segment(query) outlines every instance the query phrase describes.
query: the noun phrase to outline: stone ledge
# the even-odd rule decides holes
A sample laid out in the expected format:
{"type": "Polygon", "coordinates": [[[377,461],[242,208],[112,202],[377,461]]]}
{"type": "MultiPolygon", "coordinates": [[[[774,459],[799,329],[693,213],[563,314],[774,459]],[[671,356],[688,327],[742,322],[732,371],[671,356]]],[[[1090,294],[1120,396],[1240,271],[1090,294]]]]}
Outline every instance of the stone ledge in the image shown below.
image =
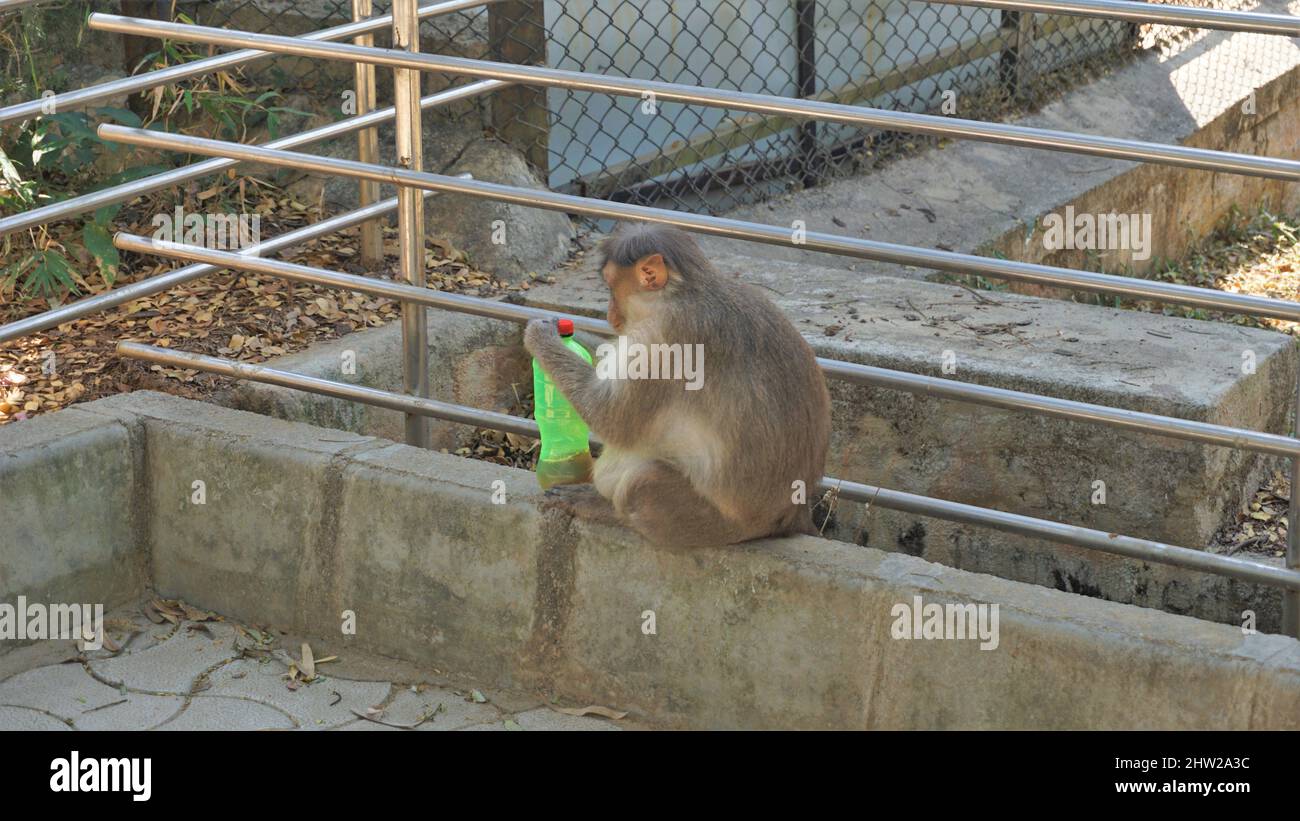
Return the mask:
{"type": "MultiPolygon", "coordinates": [[[[76,408],[6,426],[0,433],[0,601],[15,605],[20,594],[30,602],[103,604],[107,609],[130,599],[145,581],[144,543],[147,532],[141,527],[138,489],[142,477],[141,439],[128,425],[76,408]]],[[[0,654],[15,648],[17,642],[0,640],[0,654]]]]}
{"type": "MultiPolygon", "coordinates": [[[[203,465],[220,451],[229,488],[292,487],[299,502],[274,505],[253,493],[240,504],[215,504],[202,516],[172,516],[153,551],[155,567],[170,567],[157,583],[161,595],[200,593],[195,602],[258,623],[289,621],[318,634],[337,636],[341,606],[358,614],[357,649],[379,647],[422,665],[470,666],[501,684],[522,683],[587,703],[616,703],[662,726],[806,728],[1300,728],[1300,641],[1046,589],[937,565],[918,558],[806,536],[690,551],[652,548],[622,528],[591,525],[540,512],[530,473],[401,446],[330,450],[337,433],[170,397],[137,394],[113,398],[110,414],[127,415],[139,402],[151,472],[141,489],[158,488],[169,464],[203,465]],[[890,637],[894,607],[920,596],[926,603],[999,605],[997,649],[981,650],[975,640],[897,640],[890,637]],[[340,499],[338,530],[321,526],[331,515],[310,500],[340,499]],[[305,533],[319,534],[307,552],[290,544],[305,533]],[[508,494],[503,504],[492,503],[493,483],[500,481],[508,494]],[[646,609],[655,611],[656,631],[643,632],[646,609]],[[270,585],[260,571],[271,565],[283,570],[270,585]]],[[[51,430],[65,411],[22,424],[51,430]]]]}

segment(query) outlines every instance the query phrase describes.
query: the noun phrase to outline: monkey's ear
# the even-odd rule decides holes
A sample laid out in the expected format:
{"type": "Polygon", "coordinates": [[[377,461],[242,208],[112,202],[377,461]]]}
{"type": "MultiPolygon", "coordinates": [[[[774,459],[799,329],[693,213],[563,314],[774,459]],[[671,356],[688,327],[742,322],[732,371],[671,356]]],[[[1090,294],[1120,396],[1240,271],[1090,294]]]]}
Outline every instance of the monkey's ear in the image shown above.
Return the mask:
{"type": "Polygon", "coordinates": [[[637,281],[641,288],[648,290],[658,290],[663,288],[668,280],[668,271],[662,254],[657,253],[643,258],[636,263],[636,275],[637,281]]]}

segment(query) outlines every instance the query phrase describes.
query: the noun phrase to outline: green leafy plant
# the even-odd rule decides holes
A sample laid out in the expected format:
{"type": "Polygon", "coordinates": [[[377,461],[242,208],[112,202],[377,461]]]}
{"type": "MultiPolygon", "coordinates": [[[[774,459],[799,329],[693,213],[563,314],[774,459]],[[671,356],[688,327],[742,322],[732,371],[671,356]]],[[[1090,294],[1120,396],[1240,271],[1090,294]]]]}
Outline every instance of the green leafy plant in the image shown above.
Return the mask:
{"type": "MultiPolygon", "coordinates": [[[[87,182],[99,157],[122,148],[104,141],[94,132],[93,122],[100,119],[138,127],[142,121],[129,110],[105,106],[88,113],[68,112],[35,118],[18,129],[13,139],[0,141],[0,209],[8,214],[40,207],[84,191],[94,191],[167,169],[159,165],[135,166],[92,185],[87,182]]],[[[66,294],[80,294],[74,264],[69,260],[68,249],[41,230],[32,238],[31,247],[0,270],[0,288],[25,298],[42,297],[56,303],[66,294]]],[[[86,252],[94,260],[103,283],[112,286],[121,260],[112,242],[110,226],[121,205],[107,205],[85,217],[79,236],[86,252]]],[[[12,242],[5,241],[5,257],[13,251],[12,242]]]]}
{"type": "MultiPolygon", "coordinates": [[[[120,107],[100,107],[88,112],[63,112],[34,118],[15,128],[0,129],[0,213],[17,213],[167,170],[161,165],[134,166],[103,179],[95,176],[103,158],[129,149],[100,139],[94,128],[102,121],[173,131],[202,130],[232,140],[245,140],[251,127],[264,122],[273,139],[278,135],[283,115],[307,113],[274,104],[282,95],[276,90],[252,90],[237,71],[201,75],[191,80],[142,92],[146,117],[120,107]]],[[[79,295],[86,283],[82,272],[91,261],[98,276],[109,288],[115,283],[121,261],[112,241],[112,224],[122,205],[108,205],[84,217],[77,233],[59,232],[57,236],[42,226],[22,235],[11,235],[0,242],[0,293],[23,300],[42,298],[55,305],[70,295],[79,295]]],[[[7,21],[0,29],[0,43],[13,47],[5,67],[15,69],[16,78],[8,78],[23,97],[31,98],[41,91],[37,76],[50,83],[53,69],[38,62],[30,43],[42,40],[48,18],[29,14],[17,24],[7,21]]],[[[135,71],[149,71],[206,57],[204,52],[166,40],[158,50],[142,58],[135,71]]],[[[185,14],[176,14],[177,21],[193,23],[185,14]]]]}
{"type": "MultiPolygon", "coordinates": [[[[288,113],[307,116],[308,112],[270,104],[283,96],[277,90],[265,90],[252,97],[244,78],[237,70],[205,74],[182,85],[161,86],[144,93],[153,100],[147,122],[160,122],[169,130],[181,130],[190,123],[211,121],[218,126],[218,135],[229,140],[245,141],[250,126],[265,121],[271,138],[278,137],[281,118],[288,113]],[[183,113],[185,117],[185,123],[172,122],[183,113]]],[[[185,44],[164,40],[159,49],[144,56],[135,71],[151,71],[204,58],[205,54],[185,44]]],[[[195,22],[184,14],[178,13],[175,20],[190,24],[195,22]]]]}

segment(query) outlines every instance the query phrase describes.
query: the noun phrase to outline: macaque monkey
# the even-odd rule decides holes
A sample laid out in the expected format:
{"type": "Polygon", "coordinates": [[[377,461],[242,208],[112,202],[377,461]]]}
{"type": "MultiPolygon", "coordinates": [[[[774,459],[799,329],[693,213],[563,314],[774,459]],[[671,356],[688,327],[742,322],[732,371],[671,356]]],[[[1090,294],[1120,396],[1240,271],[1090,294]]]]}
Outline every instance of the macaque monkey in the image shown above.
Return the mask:
{"type": "Polygon", "coordinates": [[[652,543],[683,546],[730,544],[767,536],[814,532],[811,518],[828,446],[831,407],[824,378],[809,345],[781,312],[759,290],[716,272],[692,238],[678,228],[629,222],[602,243],[602,273],[610,292],[608,320],[619,335],[652,351],[674,345],[703,354],[702,377],[692,386],[661,367],[657,378],[610,377],[563,346],[554,320],[531,320],[523,342],[605,446],[593,470],[594,491],[586,485],[551,488],[550,495],[569,496],[574,510],[600,516],[592,505],[602,505],[652,543]]]}

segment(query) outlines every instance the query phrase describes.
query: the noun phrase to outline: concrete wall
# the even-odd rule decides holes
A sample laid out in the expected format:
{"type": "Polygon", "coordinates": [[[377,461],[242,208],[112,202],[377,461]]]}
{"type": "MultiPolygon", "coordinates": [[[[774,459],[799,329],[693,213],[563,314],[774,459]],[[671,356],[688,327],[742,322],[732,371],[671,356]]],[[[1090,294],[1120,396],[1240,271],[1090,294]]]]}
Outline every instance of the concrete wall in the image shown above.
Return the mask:
{"type": "MultiPolygon", "coordinates": [[[[152,581],[158,592],[250,622],[338,639],[343,610],[354,612],[358,631],[344,643],[500,684],[536,688],[585,703],[613,704],[659,726],[806,728],[1300,728],[1300,642],[965,572],[904,555],[805,537],[688,551],[651,548],[624,529],[575,521],[544,504],[531,473],[140,391],[0,429],[1,452],[32,463],[74,457],[87,445],[95,456],[148,465],[128,488],[141,499],[152,581]],[[971,640],[891,639],[894,608],[920,595],[926,603],[999,605],[998,646],[987,651],[971,640]],[[59,436],[72,420],[93,430],[129,432],[108,443],[59,436]],[[189,501],[193,479],[206,481],[207,504],[189,501]],[[656,614],[653,634],[644,630],[648,610],[656,614]]],[[[43,565],[60,522],[28,515],[29,538],[22,544],[0,535],[0,561],[43,565]]],[[[87,550],[95,582],[110,586],[126,580],[94,558],[87,550]]]]}
{"type": "MultiPolygon", "coordinates": [[[[14,423],[0,431],[0,602],[16,606],[17,596],[45,604],[105,604],[105,610],[133,599],[147,580],[146,554],[148,523],[140,491],[145,470],[142,428],[127,417],[122,422],[73,408],[42,418],[40,424],[14,423]]],[[[0,641],[0,655],[16,647],[16,641],[0,641]]]]}

